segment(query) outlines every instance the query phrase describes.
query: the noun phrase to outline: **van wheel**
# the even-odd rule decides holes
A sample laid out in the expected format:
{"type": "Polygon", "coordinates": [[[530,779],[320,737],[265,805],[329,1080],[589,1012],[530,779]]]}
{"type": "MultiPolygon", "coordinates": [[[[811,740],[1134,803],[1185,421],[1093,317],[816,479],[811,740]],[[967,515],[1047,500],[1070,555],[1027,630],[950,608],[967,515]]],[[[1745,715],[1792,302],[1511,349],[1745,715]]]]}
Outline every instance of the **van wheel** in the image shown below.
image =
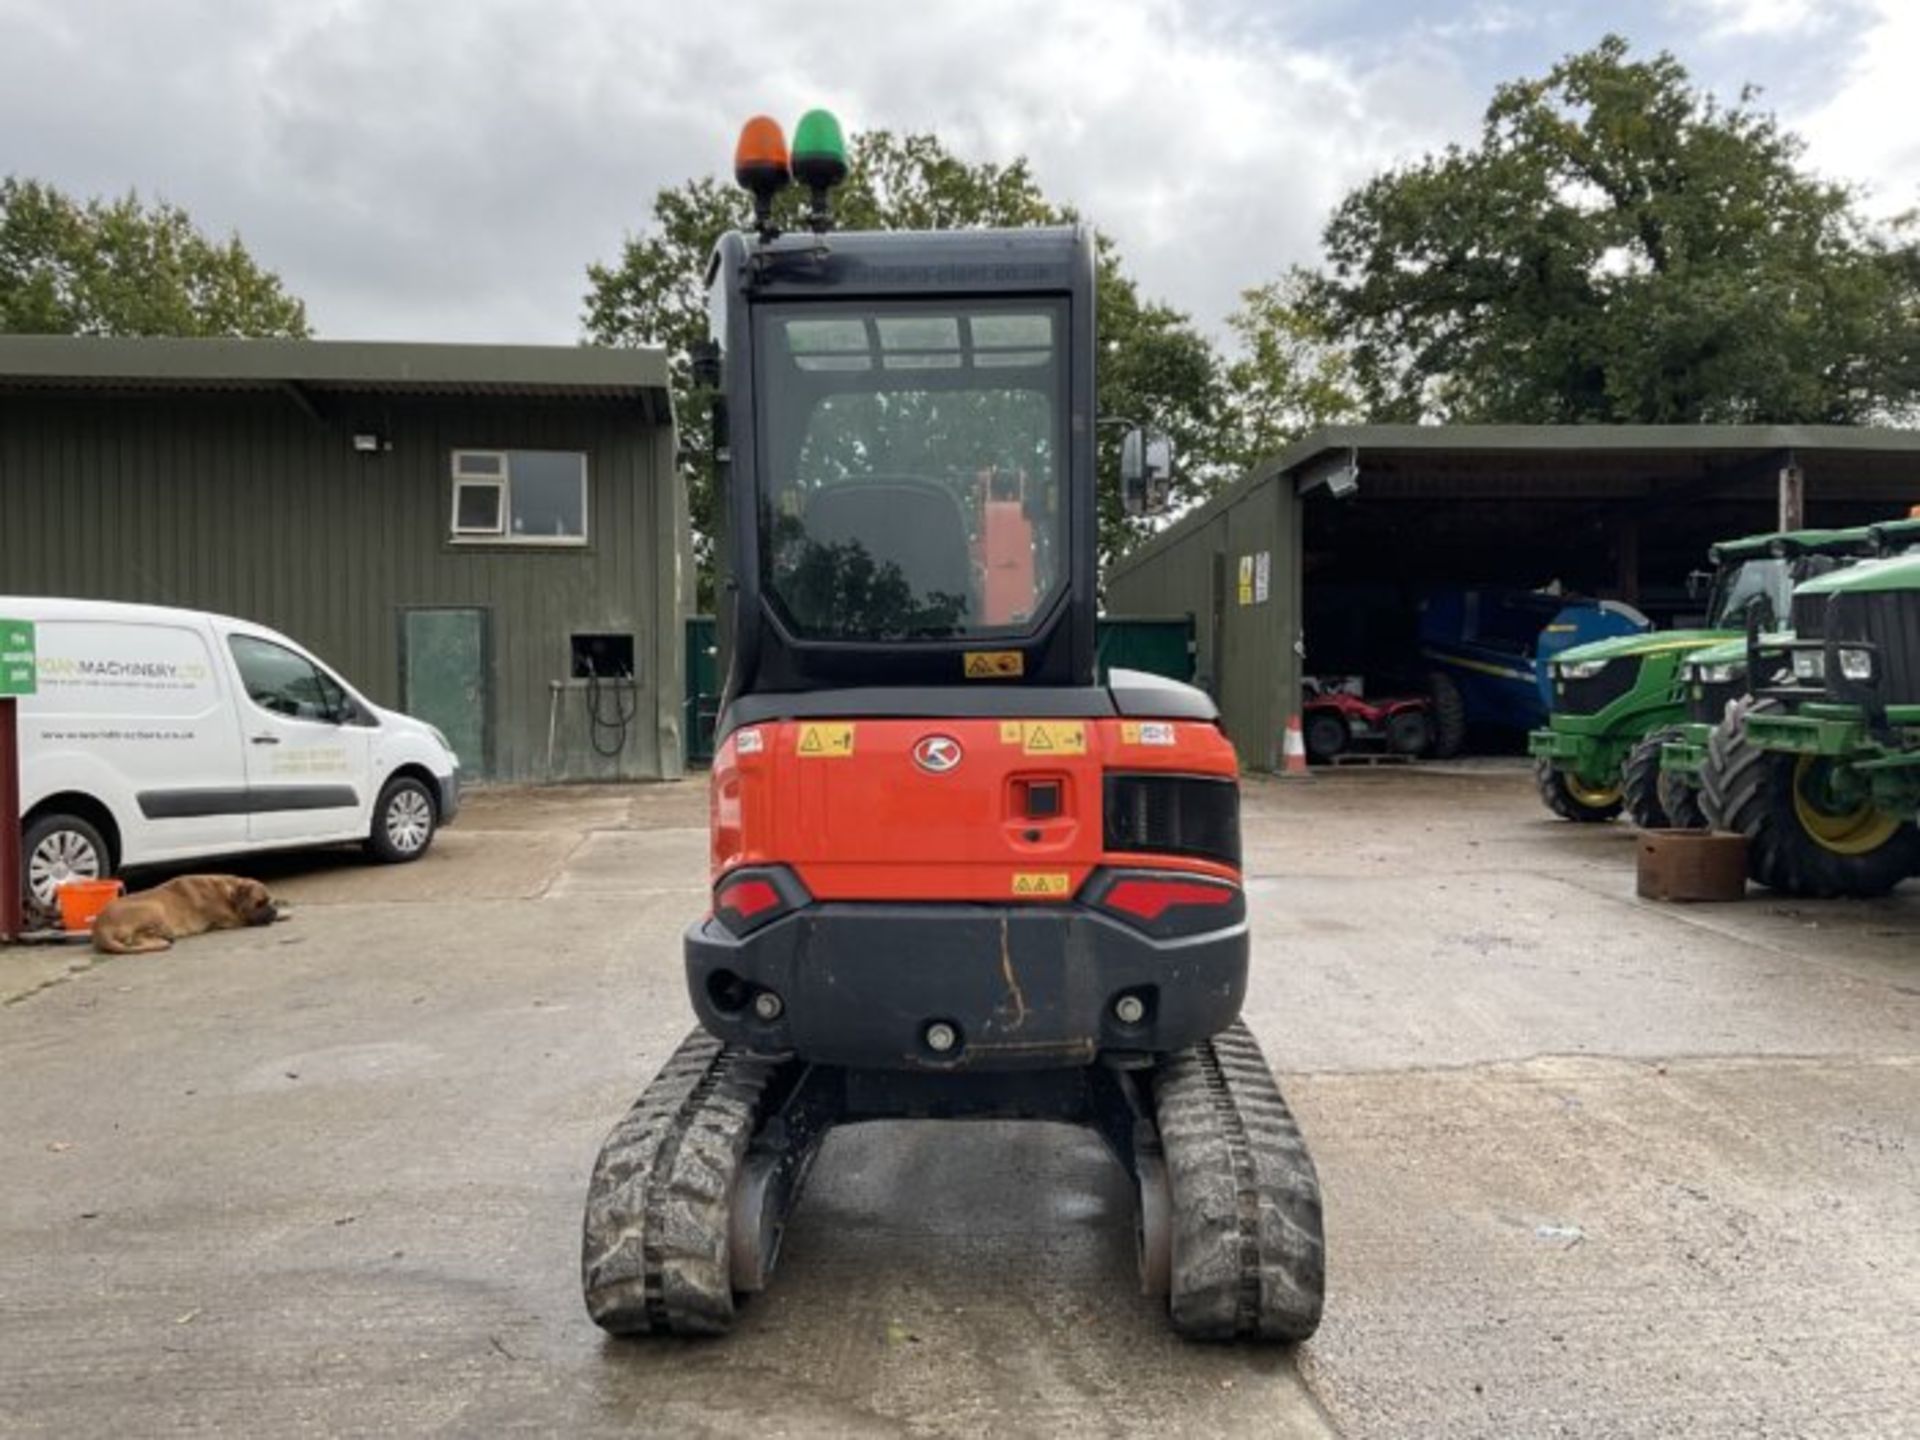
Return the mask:
{"type": "Polygon", "coordinates": [[[437,814],[434,800],[426,785],[413,777],[399,776],[389,781],[382,791],[375,807],[368,848],[373,857],[384,863],[403,863],[418,859],[429,848],[437,826],[437,814]]]}
{"type": "Polygon", "coordinates": [[[27,828],[22,841],[23,871],[23,892],[30,904],[50,911],[57,903],[57,887],[69,880],[100,879],[109,877],[112,868],[109,848],[99,830],[89,822],[74,815],[52,814],[40,817],[27,828]]]}

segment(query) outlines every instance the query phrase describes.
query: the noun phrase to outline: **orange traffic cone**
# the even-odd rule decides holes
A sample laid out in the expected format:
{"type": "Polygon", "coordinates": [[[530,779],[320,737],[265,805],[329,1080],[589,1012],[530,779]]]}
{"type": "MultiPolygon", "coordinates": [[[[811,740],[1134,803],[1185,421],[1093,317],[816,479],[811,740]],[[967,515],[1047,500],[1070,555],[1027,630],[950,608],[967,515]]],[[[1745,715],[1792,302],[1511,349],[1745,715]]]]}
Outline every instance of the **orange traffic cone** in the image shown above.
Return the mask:
{"type": "Polygon", "coordinates": [[[1290,776],[1306,776],[1309,771],[1300,715],[1296,712],[1288,717],[1283,746],[1283,774],[1290,776]]]}

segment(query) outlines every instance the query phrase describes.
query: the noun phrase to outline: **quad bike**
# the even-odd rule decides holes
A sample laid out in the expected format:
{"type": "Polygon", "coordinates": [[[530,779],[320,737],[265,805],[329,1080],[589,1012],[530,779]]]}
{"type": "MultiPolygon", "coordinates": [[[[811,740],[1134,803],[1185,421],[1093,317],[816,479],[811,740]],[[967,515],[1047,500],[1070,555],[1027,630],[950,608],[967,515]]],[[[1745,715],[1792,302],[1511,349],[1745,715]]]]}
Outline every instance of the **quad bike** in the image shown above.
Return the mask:
{"type": "Polygon", "coordinates": [[[1421,757],[1434,750],[1436,734],[1432,700],[1425,696],[1390,698],[1373,702],[1342,690],[1320,688],[1309,683],[1309,692],[1302,706],[1303,737],[1309,759],[1316,763],[1329,763],[1348,749],[1381,748],[1394,755],[1421,757]]]}

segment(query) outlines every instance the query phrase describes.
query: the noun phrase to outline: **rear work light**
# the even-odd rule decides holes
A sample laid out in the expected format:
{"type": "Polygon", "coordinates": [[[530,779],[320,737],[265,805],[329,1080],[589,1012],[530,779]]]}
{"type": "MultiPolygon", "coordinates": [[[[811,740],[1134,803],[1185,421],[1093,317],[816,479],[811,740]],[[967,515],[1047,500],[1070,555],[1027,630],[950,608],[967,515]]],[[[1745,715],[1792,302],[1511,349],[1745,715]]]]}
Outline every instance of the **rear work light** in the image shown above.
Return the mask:
{"type": "Polygon", "coordinates": [[[716,898],[716,909],[729,909],[750,920],[767,910],[777,907],[781,903],[778,893],[770,882],[762,879],[733,880],[722,887],[716,898]]]}
{"type": "Polygon", "coordinates": [[[1126,871],[1109,873],[1087,890],[1090,905],[1160,938],[1222,930],[1245,921],[1244,892],[1235,884],[1177,872],[1126,871]]]}
{"type": "Polygon", "coordinates": [[[742,936],[808,903],[809,897],[796,877],[777,866],[736,871],[723,879],[714,891],[713,911],[715,919],[731,933],[742,936]]]}
{"type": "Polygon", "coordinates": [[[1236,892],[1227,886],[1182,880],[1133,878],[1120,881],[1107,892],[1104,902],[1107,908],[1125,913],[1148,922],[1157,921],[1171,908],[1182,906],[1222,907],[1232,903],[1236,892]]]}

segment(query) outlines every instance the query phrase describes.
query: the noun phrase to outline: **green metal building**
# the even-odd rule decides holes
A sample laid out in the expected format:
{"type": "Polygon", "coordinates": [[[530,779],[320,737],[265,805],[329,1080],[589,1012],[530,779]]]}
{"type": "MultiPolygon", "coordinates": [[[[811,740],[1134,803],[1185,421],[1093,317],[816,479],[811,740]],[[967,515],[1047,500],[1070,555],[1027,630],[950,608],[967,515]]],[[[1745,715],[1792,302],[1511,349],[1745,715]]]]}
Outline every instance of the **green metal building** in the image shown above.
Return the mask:
{"type": "Polygon", "coordinates": [[[1302,674],[1341,675],[1381,671],[1394,650],[1417,651],[1415,615],[1421,594],[1446,585],[1557,589],[1629,602],[1664,624],[1686,617],[1689,575],[1717,539],[1805,525],[1845,526],[1895,518],[1920,501],[1920,432],[1888,428],[1811,426],[1363,426],[1323,428],[1295,443],[1110,567],[1103,584],[1110,608],[1135,615],[1194,617],[1198,681],[1214,695],[1245,766],[1278,769],[1288,717],[1299,712],[1302,674]]]}
{"type": "Polygon", "coordinates": [[[1108,606],[1133,615],[1191,617],[1195,655],[1194,681],[1212,695],[1245,766],[1276,769],[1286,715],[1295,702],[1299,674],[1293,651],[1302,626],[1298,510],[1274,484],[1257,476],[1236,486],[1109,567],[1103,582],[1108,606]]]}
{"type": "Polygon", "coordinates": [[[664,355],[658,350],[226,340],[0,337],[0,593],[59,595],[183,606],[245,617],[281,630],[316,652],[376,702],[432,721],[450,736],[469,776],[506,781],[672,778],[683,772],[683,618],[691,608],[692,570],[664,355]]]}

